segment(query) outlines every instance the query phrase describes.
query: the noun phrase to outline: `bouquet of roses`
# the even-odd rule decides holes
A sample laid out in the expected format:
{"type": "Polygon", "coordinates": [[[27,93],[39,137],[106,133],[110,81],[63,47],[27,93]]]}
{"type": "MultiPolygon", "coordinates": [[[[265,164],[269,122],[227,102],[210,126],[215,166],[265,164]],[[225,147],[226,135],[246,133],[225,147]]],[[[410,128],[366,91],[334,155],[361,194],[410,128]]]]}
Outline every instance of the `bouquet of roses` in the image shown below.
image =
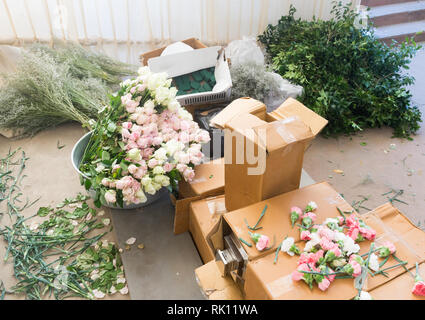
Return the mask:
{"type": "Polygon", "coordinates": [[[123,81],[120,91],[110,99],[110,106],[105,106],[100,112],[100,116],[87,146],[80,165],[80,170],[86,176],[81,178],[87,190],[91,188],[96,190],[95,205],[108,204],[117,204],[122,207],[124,202],[128,204],[137,204],[147,201],[146,193],[152,195],[165,186],[171,189],[175,188],[177,182],[183,178],[188,182],[194,178],[194,166],[200,164],[204,156],[200,146],[210,140],[208,132],[199,128],[198,124],[194,122],[190,113],[182,107],[176,99],[177,88],[170,87],[171,82],[166,73],[151,73],[148,67],[141,67],[137,79],[123,81]]]}

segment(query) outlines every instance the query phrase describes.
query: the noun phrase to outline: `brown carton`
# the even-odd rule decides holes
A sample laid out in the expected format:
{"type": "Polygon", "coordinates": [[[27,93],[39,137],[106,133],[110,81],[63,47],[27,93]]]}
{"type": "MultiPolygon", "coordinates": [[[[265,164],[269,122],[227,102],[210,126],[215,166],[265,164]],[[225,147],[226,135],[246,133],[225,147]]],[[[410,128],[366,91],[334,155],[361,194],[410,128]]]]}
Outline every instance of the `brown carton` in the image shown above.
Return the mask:
{"type": "MultiPolygon", "coordinates": [[[[245,220],[252,226],[256,223],[263,209],[267,204],[267,208],[259,226],[263,228],[257,232],[268,236],[273,243],[273,238],[277,239],[275,240],[275,248],[281,243],[286,236],[293,237],[296,241],[300,240],[300,234],[297,227],[292,228],[289,215],[291,206],[305,207],[310,201],[314,201],[318,204],[317,215],[317,223],[322,223],[326,218],[338,216],[337,206],[344,211],[349,211],[354,210],[344,199],[340,194],[336,191],[326,182],[318,183],[277,196],[271,198],[234,211],[229,212],[223,215],[224,220],[231,230],[237,237],[251,242],[245,220]]],[[[269,254],[270,251],[260,252],[254,246],[250,247],[244,244],[242,244],[249,257],[249,260],[253,260],[265,255],[269,254]]]]}
{"type": "Polygon", "coordinates": [[[174,228],[174,233],[179,234],[189,230],[189,209],[190,203],[207,197],[223,194],[224,190],[224,164],[223,159],[218,159],[205,163],[195,167],[195,176],[192,183],[179,183],[179,190],[180,196],[178,200],[172,195],[170,195],[172,203],[175,207],[174,228]]]}
{"type": "Polygon", "coordinates": [[[207,299],[214,300],[242,300],[242,294],[233,281],[231,277],[222,277],[218,268],[215,262],[211,261],[195,270],[195,276],[201,291],[207,299]]]}
{"type": "Polygon", "coordinates": [[[251,98],[241,98],[235,100],[225,108],[210,121],[212,125],[225,130],[225,182],[226,206],[228,210],[234,210],[283,193],[299,188],[304,152],[307,145],[319,132],[326,125],[327,121],[292,98],[288,99],[277,109],[270,113],[266,113],[266,106],[261,102],[251,98]]]}
{"type": "MultiPolygon", "coordinates": [[[[141,63],[145,66],[147,65],[147,61],[151,58],[157,57],[161,55],[161,53],[165,50],[166,46],[160,48],[147,52],[146,52],[140,55],[140,59],[141,63]]],[[[195,49],[197,49],[206,48],[207,46],[197,39],[195,38],[190,38],[188,39],[180,41],[190,46],[195,49]]]]}
{"type": "MultiPolygon", "coordinates": [[[[277,264],[273,263],[275,257],[272,253],[248,263],[245,278],[245,288],[246,299],[353,299],[358,292],[354,287],[353,279],[336,279],[324,293],[316,287],[311,291],[303,281],[293,282],[290,275],[297,265],[298,256],[291,257],[283,253],[279,253],[277,264]]],[[[425,240],[425,233],[415,227],[395,208],[388,203],[360,217],[378,232],[375,241],[376,248],[386,241],[392,241],[397,248],[396,257],[408,263],[405,268],[413,270],[415,262],[424,262],[423,252],[425,248],[423,244],[425,240]],[[410,238],[410,234],[415,228],[418,232],[415,239],[410,238]],[[400,229],[401,233],[394,232],[395,228],[400,229]]],[[[413,285],[413,279],[407,281],[408,285],[399,283],[401,275],[407,275],[406,270],[400,266],[388,271],[388,276],[379,275],[373,276],[369,275],[363,290],[374,293],[376,289],[378,298],[390,299],[402,296],[407,299],[411,298],[410,290],[413,285]],[[404,292],[398,293],[393,292],[393,288],[401,288],[407,287],[404,292]]],[[[368,253],[371,244],[369,240],[360,243],[360,254],[368,253]]],[[[384,267],[388,267],[398,264],[397,260],[391,256],[384,267]]],[[[300,242],[296,245],[302,249],[304,243],[300,242]]]]}
{"type": "Polygon", "coordinates": [[[224,195],[215,197],[211,197],[193,202],[190,205],[189,230],[202,259],[204,263],[208,262],[215,259],[215,255],[214,252],[207,242],[206,237],[219,221],[222,215],[226,212],[224,195]]]}
{"type": "Polygon", "coordinates": [[[224,193],[224,160],[225,159],[221,158],[199,165],[195,167],[195,176],[191,182],[187,182],[182,179],[179,183],[179,198],[186,198],[196,196],[202,196],[206,197],[211,195],[215,195],[224,193]]]}
{"type": "MultiPolygon", "coordinates": [[[[425,300],[425,296],[419,296],[415,295],[411,292],[414,285],[414,279],[411,274],[406,272],[400,276],[369,292],[373,299],[378,300],[425,300]]],[[[425,276],[425,263],[419,264],[419,272],[424,279],[425,276]]],[[[413,274],[416,273],[412,270],[413,274]]]]}

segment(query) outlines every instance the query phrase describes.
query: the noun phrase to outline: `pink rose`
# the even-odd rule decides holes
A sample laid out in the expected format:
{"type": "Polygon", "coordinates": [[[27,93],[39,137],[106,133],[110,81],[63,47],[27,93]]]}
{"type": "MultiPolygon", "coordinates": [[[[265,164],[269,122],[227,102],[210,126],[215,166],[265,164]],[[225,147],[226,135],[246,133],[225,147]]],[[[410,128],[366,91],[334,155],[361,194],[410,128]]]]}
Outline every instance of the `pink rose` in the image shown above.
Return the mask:
{"type": "Polygon", "coordinates": [[[267,236],[263,235],[261,235],[261,236],[258,240],[256,244],[256,246],[257,250],[261,251],[267,248],[270,242],[269,238],[267,236]]]}
{"type": "Polygon", "coordinates": [[[137,171],[138,167],[133,164],[132,163],[129,167],[128,165],[128,170],[132,175],[137,171]]]}
{"type": "Polygon", "coordinates": [[[174,165],[170,163],[165,163],[163,167],[165,172],[167,172],[171,171],[174,167],[174,165]]]}
{"type": "Polygon", "coordinates": [[[301,233],[301,237],[300,235],[301,240],[308,241],[306,240],[311,240],[311,233],[307,230],[303,230],[301,233]]]}
{"type": "Polygon", "coordinates": [[[148,167],[153,168],[157,166],[158,165],[158,161],[155,159],[153,158],[149,160],[148,163],[148,167]]]}
{"type": "Polygon", "coordinates": [[[107,187],[109,186],[109,179],[105,178],[103,178],[101,182],[102,184],[103,185],[107,187]]]}
{"type": "Polygon", "coordinates": [[[116,201],[116,192],[113,190],[108,190],[105,194],[104,196],[106,201],[109,203],[115,203],[116,201]]]}
{"type": "Polygon", "coordinates": [[[121,134],[123,138],[128,138],[130,136],[130,132],[125,128],[124,127],[121,131],[121,134]]]}
{"type": "Polygon", "coordinates": [[[128,130],[131,129],[132,125],[132,123],[130,122],[124,122],[123,124],[122,122],[122,127],[128,130]]]}
{"type": "Polygon", "coordinates": [[[191,181],[192,181],[195,175],[195,173],[193,169],[188,167],[184,170],[183,175],[186,181],[190,182],[191,181]]]}
{"type": "Polygon", "coordinates": [[[318,285],[319,289],[323,291],[326,291],[328,288],[330,284],[330,282],[325,276],[320,283],[318,285]]]}

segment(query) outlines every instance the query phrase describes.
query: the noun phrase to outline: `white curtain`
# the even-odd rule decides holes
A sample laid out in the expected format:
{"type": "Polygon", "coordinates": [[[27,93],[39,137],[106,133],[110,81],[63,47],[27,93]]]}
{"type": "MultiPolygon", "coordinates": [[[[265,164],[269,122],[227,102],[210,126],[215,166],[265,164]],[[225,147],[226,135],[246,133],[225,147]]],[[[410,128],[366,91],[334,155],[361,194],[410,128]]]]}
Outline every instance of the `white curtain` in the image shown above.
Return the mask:
{"type": "MultiPolygon", "coordinates": [[[[20,46],[35,41],[39,41],[51,43],[53,38],[75,40],[86,46],[94,47],[125,62],[138,63],[140,53],[174,41],[195,37],[207,44],[225,44],[232,40],[260,34],[269,23],[275,24],[281,16],[287,14],[292,3],[297,9],[296,16],[310,20],[313,16],[323,19],[329,18],[333,0],[0,0],[0,44],[20,46]]],[[[353,0],[355,6],[360,0],[353,0]]]]}

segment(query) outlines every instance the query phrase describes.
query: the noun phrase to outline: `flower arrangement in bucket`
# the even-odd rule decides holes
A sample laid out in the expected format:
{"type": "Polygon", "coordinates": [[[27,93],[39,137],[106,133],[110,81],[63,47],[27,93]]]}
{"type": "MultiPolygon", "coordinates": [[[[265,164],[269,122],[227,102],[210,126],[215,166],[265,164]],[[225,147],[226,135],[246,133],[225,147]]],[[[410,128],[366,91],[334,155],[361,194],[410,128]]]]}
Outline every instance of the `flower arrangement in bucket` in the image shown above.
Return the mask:
{"type": "Polygon", "coordinates": [[[199,128],[198,124],[194,122],[190,113],[182,107],[176,99],[177,88],[171,87],[171,82],[166,73],[151,73],[148,67],[141,67],[137,78],[127,80],[122,83],[119,92],[110,98],[110,105],[103,108],[86,147],[79,166],[82,182],[87,190],[93,189],[96,193],[94,200],[97,207],[102,205],[119,207],[132,206],[140,206],[147,202],[148,198],[158,193],[162,188],[166,187],[170,190],[175,189],[179,180],[184,179],[190,182],[194,177],[194,167],[201,163],[204,156],[201,150],[202,144],[207,143],[210,139],[208,132],[199,128]]]}

